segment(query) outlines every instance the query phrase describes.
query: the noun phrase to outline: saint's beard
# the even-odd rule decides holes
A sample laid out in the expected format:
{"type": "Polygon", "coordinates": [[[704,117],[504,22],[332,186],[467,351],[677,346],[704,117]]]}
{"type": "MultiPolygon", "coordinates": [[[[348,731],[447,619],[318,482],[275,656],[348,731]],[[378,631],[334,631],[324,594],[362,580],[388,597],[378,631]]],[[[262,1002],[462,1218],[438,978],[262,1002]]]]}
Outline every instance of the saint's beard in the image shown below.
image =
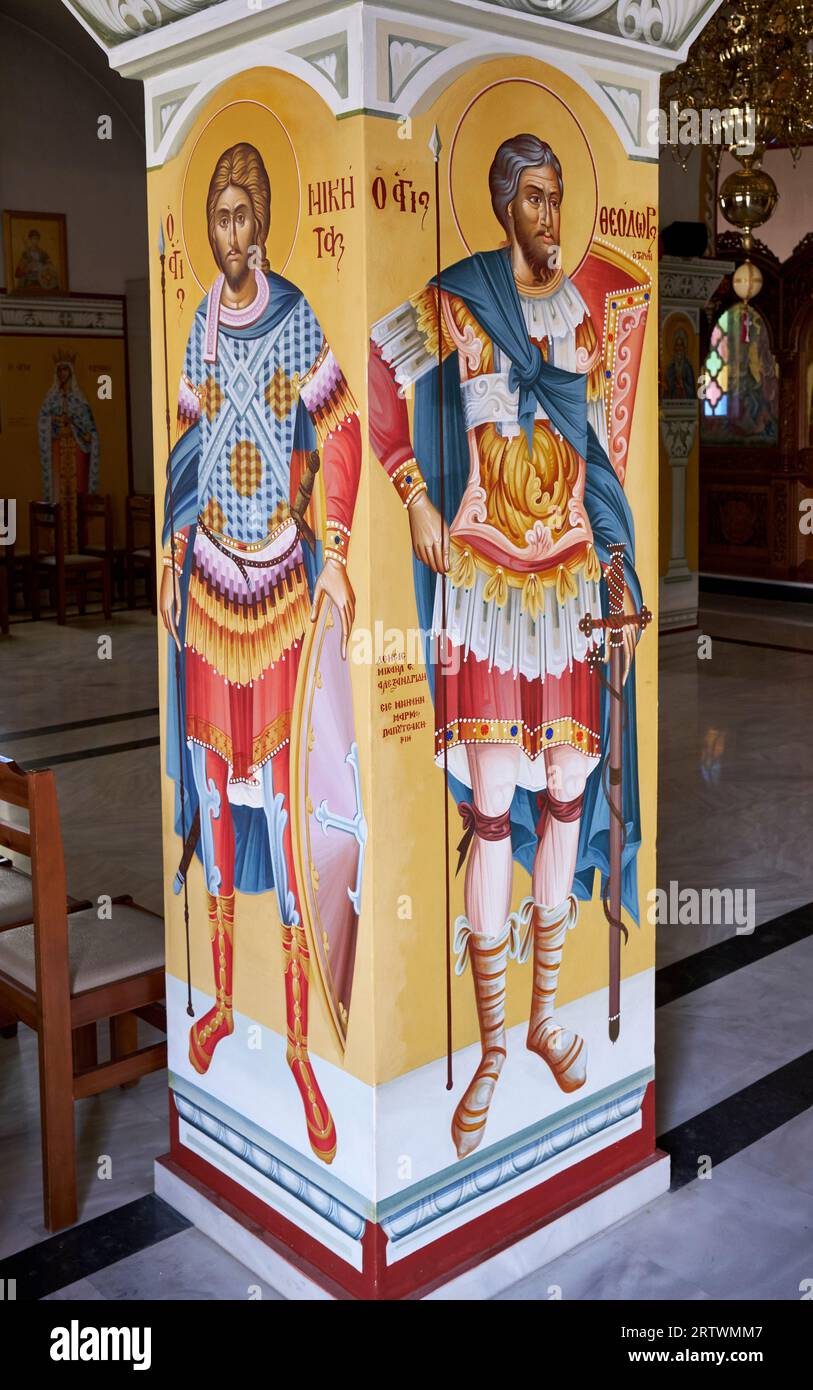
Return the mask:
{"type": "Polygon", "coordinates": [[[247,284],[250,277],[250,271],[247,260],[238,264],[226,260],[222,267],[225,278],[230,291],[233,295],[237,295],[247,284]]]}
{"type": "Polygon", "coordinates": [[[553,250],[553,244],[547,244],[541,241],[535,233],[527,231],[520,225],[515,224],[515,231],[517,242],[525,260],[535,279],[544,282],[550,279],[553,272],[549,258],[553,250]]]}

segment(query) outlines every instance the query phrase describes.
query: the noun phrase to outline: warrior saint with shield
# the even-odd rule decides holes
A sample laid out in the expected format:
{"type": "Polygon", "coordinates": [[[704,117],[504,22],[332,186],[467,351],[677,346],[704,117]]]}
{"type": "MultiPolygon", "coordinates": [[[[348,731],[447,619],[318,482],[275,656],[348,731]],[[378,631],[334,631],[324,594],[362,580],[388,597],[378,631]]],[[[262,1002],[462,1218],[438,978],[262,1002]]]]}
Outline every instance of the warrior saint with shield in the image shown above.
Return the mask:
{"type": "Polygon", "coordinates": [[[169,717],[182,725],[167,730],[168,770],[176,783],[175,826],[181,835],[199,818],[198,854],[203,865],[212,953],[214,1004],[190,1029],[189,1058],[201,1075],[211,1066],[216,1049],[234,1030],[235,892],[261,894],[274,887],[279,910],[287,1026],[287,1060],[302,1099],[310,1144],[318,1159],[330,1164],[336,1152],[336,1129],[308,1054],[308,1014],[311,965],[292,856],[290,790],[290,744],[292,709],[303,640],[321,594],[334,604],[346,648],[356,605],[346,566],[360,467],[360,425],[355,401],[310,304],[298,287],[271,270],[265,254],[271,211],[270,179],[257,148],[240,142],[220,155],[210,180],[206,210],[209,242],[220,273],[195,314],[186,349],[178,402],[178,437],[170,456],[164,527],[164,572],[160,601],[161,616],[180,653],[180,693],[175,688],[175,663],[169,660],[169,717]],[[313,550],[302,539],[314,539],[304,512],[321,462],[328,521],[313,550]]]}

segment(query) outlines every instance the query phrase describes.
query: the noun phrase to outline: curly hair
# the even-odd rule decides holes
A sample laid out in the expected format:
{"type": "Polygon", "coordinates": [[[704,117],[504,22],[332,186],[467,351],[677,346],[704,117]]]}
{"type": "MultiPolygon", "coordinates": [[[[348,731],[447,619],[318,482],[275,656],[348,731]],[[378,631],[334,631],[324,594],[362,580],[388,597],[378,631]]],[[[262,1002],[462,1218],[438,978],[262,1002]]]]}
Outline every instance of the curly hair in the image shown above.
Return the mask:
{"type": "Polygon", "coordinates": [[[257,224],[257,242],[261,255],[261,269],[266,273],[270,269],[266,249],[266,240],[269,232],[271,195],[268,175],[262,158],[258,150],[251,144],[240,142],[223,152],[218,159],[210,183],[207,198],[207,224],[210,244],[217,260],[215,236],[215,215],[219,199],[227,187],[234,186],[245,190],[251,202],[257,224]]]}
{"type": "Polygon", "coordinates": [[[521,173],[527,168],[552,167],[558,179],[560,197],[564,197],[564,185],[561,164],[549,144],[528,133],[517,135],[506,141],[497,149],[489,173],[489,186],[494,213],[506,232],[510,229],[507,209],[517,194],[521,173]]]}

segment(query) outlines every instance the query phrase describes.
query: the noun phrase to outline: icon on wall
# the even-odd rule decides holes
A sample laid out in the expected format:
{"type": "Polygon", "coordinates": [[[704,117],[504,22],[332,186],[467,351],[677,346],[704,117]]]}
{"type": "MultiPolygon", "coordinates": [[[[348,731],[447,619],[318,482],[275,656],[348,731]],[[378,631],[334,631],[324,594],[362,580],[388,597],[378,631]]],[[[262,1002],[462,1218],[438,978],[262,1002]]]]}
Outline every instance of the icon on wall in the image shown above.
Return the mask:
{"type": "Polygon", "coordinates": [[[54,295],[67,293],[69,289],[65,215],[57,213],[27,212],[5,210],[3,214],[7,293],[24,294],[54,295]]]}

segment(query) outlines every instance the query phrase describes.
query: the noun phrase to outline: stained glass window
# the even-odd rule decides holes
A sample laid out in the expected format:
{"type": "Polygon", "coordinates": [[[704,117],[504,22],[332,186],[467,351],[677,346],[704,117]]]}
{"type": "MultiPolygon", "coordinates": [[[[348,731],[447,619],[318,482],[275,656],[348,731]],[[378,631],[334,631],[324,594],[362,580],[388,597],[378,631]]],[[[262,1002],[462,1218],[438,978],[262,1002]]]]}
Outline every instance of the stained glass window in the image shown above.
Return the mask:
{"type": "Polygon", "coordinates": [[[778,383],[776,363],[771,350],[767,327],[763,318],[752,306],[737,304],[724,311],[715,325],[705,366],[706,377],[702,405],[702,437],[708,443],[775,444],[778,438],[778,383]]]}

